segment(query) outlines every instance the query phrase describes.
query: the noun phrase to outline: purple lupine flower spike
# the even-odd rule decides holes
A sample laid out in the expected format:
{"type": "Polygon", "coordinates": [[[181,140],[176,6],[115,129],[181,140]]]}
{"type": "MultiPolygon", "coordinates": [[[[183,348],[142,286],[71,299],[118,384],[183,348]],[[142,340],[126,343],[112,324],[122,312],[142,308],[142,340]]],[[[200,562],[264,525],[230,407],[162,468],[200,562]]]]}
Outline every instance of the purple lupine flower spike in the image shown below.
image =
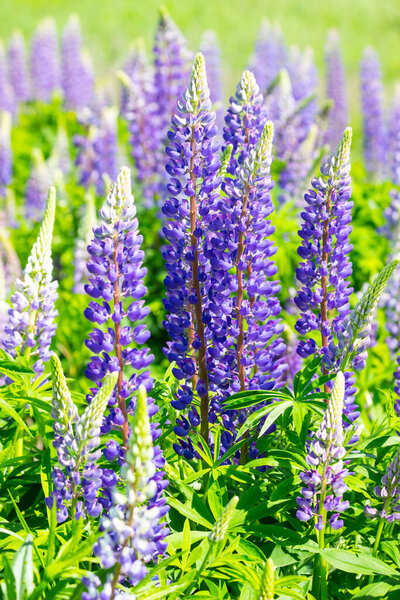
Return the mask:
{"type": "Polygon", "coordinates": [[[287,52],[281,30],[276,26],[271,26],[268,21],[263,20],[260,27],[257,40],[255,46],[254,52],[249,62],[249,69],[253,72],[263,94],[265,93],[267,89],[277,76],[280,70],[285,66],[287,58],[287,52]]]}
{"type": "Polygon", "coordinates": [[[46,205],[46,201],[49,187],[52,183],[52,176],[48,165],[46,162],[40,149],[34,148],[32,151],[32,166],[30,175],[26,185],[26,191],[25,214],[28,221],[33,222],[38,222],[42,219],[46,205]]]}
{"type": "Polygon", "coordinates": [[[393,92],[388,125],[388,149],[389,175],[390,181],[394,184],[398,186],[400,185],[400,83],[397,83],[393,92]]]}
{"type": "MultiPolygon", "coordinates": [[[[183,381],[172,404],[179,411],[191,406],[194,392],[200,397],[201,415],[194,408],[189,414],[193,424],[201,425],[201,434],[205,443],[209,444],[209,391],[207,351],[210,319],[206,309],[205,298],[209,267],[203,248],[205,229],[203,221],[207,214],[209,204],[217,193],[222,179],[217,175],[221,164],[218,155],[217,129],[215,123],[215,113],[212,109],[206,75],[204,57],[197,53],[189,85],[178,105],[177,113],[173,118],[169,136],[167,171],[170,177],[168,188],[170,195],[161,208],[167,221],[163,229],[164,238],[170,243],[162,250],[167,272],[165,280],[166,290],[165,308],[168,316],[164,324],[171,339],[164,351],[170,362],[177,362],[173,372],[176,378],[183,381]]],[[[176,445],[176,450],[190,459],[194,456],[189,438],[181,447],[176,445]]],[[[182,426],[177,424],[176,433],[180,436],[189,430],[189,423],[185,420],[182,426]]]]}
{"type": "Polygon", "coordinates": [[[96,217],[96,211],[93,193],[90,190],[86,192],[85,197],[84,213],[81,217],[77,240],[74,253],[74,283],[73,292],[82,294],[85,293],[84,286],[88,281],[89,274],[87,268],[87,264],[89,260],[89,256],[88,247],[92,239],[92,229],[95,223],[96,217]]]}
{"type": "Polygon", "coordinates": [[[44,363],[50,359],[50,344],[56,329],[55,319],[58,313],[54,306],[57,299],[57,281],[52,281],[52,266],[51,249],[56,201],[56,189],[51,187],[47,207],[38,237],[33,247],[21,280],[16,281],[16,290],[11,299],[11,308],[9,312],[9,323],[6,329],[7,338],[4,343],[5,348],[14,356],[19,355],[34,359],[33,369],[38,375],[44,371],[44,363]]]}
{"type": "Polygon", "coordinates": [[[34,33],[31,43],[31,52],[30,57],[32,82],[33,88],[34,98],[41,101],[46,102],[50,101],[55,91],[59,90],[61,86],[61,73],[58,43],[58,36],[56,24],[53,18],[48,17],[39,24],[34,33]]]}
{"type": "Polygon", "coordinates": [[[82,579],[87,591],[82,594],[82,600],[115,600],[126,597],[125,593],[115,592],[123,586],[134,588],[147,574],[146,563],[157,560],[160,555],[165,553],[167,545],[163,540],[168,531],[160,521],[167,511],[165,504],[153,505],[152,500],[155,493],[155,479],[157,472],[145,388],[140,386],[126,454],[126,463],[121,470],[121,481],[119,485],[114,485],[112,493],[113,505],[108,514],[102,518],[100,526],[101,535],[94,545],[93,550],[107,572],[106,580],[103,584],[95,574],[89,573],[82,579]]]}
{"type": "Polygon", "coordinates": [[[78,111],[90,105],[94,98],[94,85],[91,66],[87,63],[83,57],[82,48],[81,31],[79,19],[78,15],[71,15],[63,31],[62,38],[62,85],[67,109],[78,111]]]}
{"type": "Polygon", "coordinates": [[[360,66],[361,92],[364,137],[363,141],[364,147],[364,157],[367,170],[369,174],[382,177],[384,168],[386,141],[383,100],[383,90],[381,70],[379,56],[373,48],[365,48],[360,66]]]}
{"type": "MultiPolygon", "coordinates": [[[[85,342],[93,354],[84,374],[96,385],[92,392],[100,386],[107,373],[118,371],[119,375],[115,393],[109,402],[109,409],[102,427],[102,434],[108,434],[111,430],[122,433],[123,446],[114,439],[105,444],[104,454],[107,460],[123,462],[129,434],[128,416],[133,413],[135,407],[134,392],[143,384],[149,393],[154,383],[148,368],[154,359],[145,345],[151,335],[142,320],[150,313],[143,300],[148,289],[142,283],[147,271],[142,265],[144,253],[141,249],[142,237],[139,232],[134,200],[131,189],[130,170],[124,166],[118,175],[117,182],[111,186],[107,198],[100,211],[100,219],[93,229],[94,236],[88,248],[90,259],[87,266],[90,275],[89,282],[84,289],[92,299],[84,313],[87,319],[96,325],[85,342]]],[[[103,505],[107,510],[111,505],[111,490],[106,473],[102,481],[103,505]]],[[[168,483],[162,479],[162,473],[158,472],[155,479],[156,489],[154,504],[158,502],[163,489],[168,483]]],[[[164,464],[161,448],[155,446],[156,467],[162,468],[164,464]]],[[[152,398],[148,397],[149,414],[153,416],[159,411],[152,398]]],[[[157,439],[161,433],[157,423],[151,423],[153,439],[157,439]]]]}
{"type": "Polygon", "coordinates": [[[222,130],[223,122],[223,112],[222,103],[223,99],[222,78],[222,69],[221,52],[216,34],[213,30],[208,30],[204,32],[200,45],[200,51],[204,56],[206,64],[208,85],[210,90],[210,97],[216,112],[216,122],[218,129],[222,130]]]}
{"type": "Polygon", "coordinates": [[[304,522],[314,519],[316,529],[321,532],[328,525],[336,530],[343,526],[343,521],[339,516],[350,507],[349,500],[343,500],[343,496],[348,488],[344,480],[349,473],[342,460],[346,453],[343,443],[344,438],[342,422],[343,404],[345,389],[345,379],[343,374],[340,370],[337,374],[325,414],[318,430],[310,445],[310,449],[306,458],[311,470],[300,473],[300,478],[304,486],[301,491],[302,497],[297,498],[298,509],[296,515],[298,519],[304,522]]]}
{"type": "Polygon", "coordinates": [[[374,492],[376,496],[382,500],[384,506],[379,510],[367,504],[364,509],[364,514],[369,518],[378,518],[385,519],[389,524],[400,520],[400,452],[397,451],[388,467],[386,472],[381,481],[381,485],[375,487],[374,492]]]}
{"type": "Polygon", "coordinates": [[[17,30],[13,32],[8,44],[8,54],[9,76],[11,84],[13,88],[15,97],[18,102],[25,102],[31,99],[31,91],[29,71],[28,67],[25,40],[23,34],[17,30]]]}
{"type": "Polygon", "coordinates": [[[7,112],[3,112],[0,116],[0,198],[6,198],[6,187],[10,184],[12,176],[12,158],[11,139],[10,141],[12,121],[11,114],[7,112]]]}
{"type": "Polygon", "coordinates": [[[13,88],[10,83],[8,69],[7,61],[7,57],[5,49],[2,43],[0,42],[0,111],[6,111],[14,115],[16,111],[16,100],[13,88]]]}
{"type": "Polygon", "coordinates": [[[328,128],[325,133],[324,140],[333,150],[340,141],[340,137],[348,122],[348,108],[347,91],[345,69],[340,45],[340,41],[338,33],[335,29],[331,29],[328,33],[326,42],[325,51],[326,77],[326,97],[332,101],[332,105],[329,113],[328,128]]]}

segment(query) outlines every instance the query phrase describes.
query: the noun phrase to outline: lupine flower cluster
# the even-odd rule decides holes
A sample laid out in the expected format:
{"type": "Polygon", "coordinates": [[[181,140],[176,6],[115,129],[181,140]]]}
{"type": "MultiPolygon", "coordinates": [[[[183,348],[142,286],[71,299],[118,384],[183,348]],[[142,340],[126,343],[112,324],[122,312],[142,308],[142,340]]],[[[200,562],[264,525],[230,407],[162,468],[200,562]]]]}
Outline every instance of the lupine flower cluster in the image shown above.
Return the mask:
{"type": "Polygon", "coordinates": [[[2,43],[0,41],[0,108],[2,111],[6,111],[14,115],[16,108],[16,104],[14,92],[12,87],[10,83],[7,62],[7,57],[5,49],[2,43]]]}
{"type": "MultiPolygon", "coordinates": [[[[100,219],[93,229],[94,236],[88,247],[90,258],[87,268],[90,274],[89,283],[85,285],[85,291],[93,299],[85,310],[85,317],[96,325],[85,342],[93,354],[85,372],[89,380],[98,388],[108,372],[119,372],[115,393],[109,401],[109,410],[102,427],[102,434],[113,432],[122,432],[123,446],[113,439],[105,443],[104,454],[107,460],[123,462],[129,434],[128,415],[133,413],[135,406],[133,394],[142,384],[149,393],[154,383],[148,369],[154,358],[145,345],[151,334],[142,320],[150,313],[143,300],[147,290],[142,281],[147,271],[142,265],[144,253],[141,249],[142,237],[139,233],[134,200],[131,190],[130,172],[127,167],[122,167],[116,183],[112,185],[106,200],[100,212],[100,219]],[[134,372],[128,376],[127,371],[134,367],[134,372]]],[[[160,469],[155,475],[156,490],[155,503],[167,484],[160,469]]],[[[161,450],[157,445],[154,450],[156,468],[162,469],[164,462],[161,450]]],[[[153,399],[148,397],[149,413],[152,418],[158,410],[153,399]]],[[[157,423],[151,423],[153,440],[157,439],[161,433],[157,423]]],[[[108,509],[111,505],[111,493],[106,489],[103,504],[108,509]]]]}
{"type": "Polygon", "coordinates": [[[14,95],[17,102],[25,102],[31,99],[31,87],[30,78],[27,61],[25,39],[20,31],[14,31],[10,39],[8,45],[8,57],[9,75],[10,81],[14,91],[14,95]]]}
{"type": "Polygon", "coordinates": [[[200,46],[200,51],[204,56],[207,68],[207,79],[210,91],[210,97],[216,113],[216,123],[218,128],[222,128],[223,122],[223,114],[222,103],[223,99],[222,70],[221,52],[215,32],[211,30],[206,30],[203,35],[200,46]]]}
{"type": "Polygon", "coordinates": [[[263,20],[260,27],[253,56],[251,57],[249,66],[257,81],[263,94],[264,94],[277,76],[280,70],[286,65],[287,55],[287,49],[281,31],[278,26],[272,26],[268,21],[263,20]]]}
{"type": "Polygon", "coordinates": [[[101,536],[94,546],[94,554],[99,557],[102,565],[108,572],[104,583],[94,574],[90,573],[82,580],[88,590],[82,594],[82,600],[116,600],[128,597],[124,590],[125,585],[134,586],[147,575],[146,563],[165,553],[167,545],[163,539],[167,532],[160,520],[168,510],[162,497],[157,504],[150,501],[156,495],[156,476],[155,456],[145,388],[140,386],[138,392],[135,412],[132,423],[126,454],[126,461],[121,470],[121,479],[124,485],[115,485],[112,494],[113,504],[108,515],[102,518],[100,525],[101,536]]]}
{"type": "Polygon", "coordinates": [[[348,488],[344,480],[349,473],[342,460],[346,453],[343,443],[344,438],[343,434],[342,417],[345,388],[345,379],[343,374],[340,370],[336,377],[325,415],[315,436],[310,443],[310,449],[306,458],[311,470],[300,473],[300,478],[304,486],[302,490],[302,497],[297,498],[298,509],[296,514],[298,519],[302,521],[308,521],[314,518],[316,530],[322,531],[328,524],[334,529],[340,529],[344,524],[339,515],[350,507],[349,500],[343,500],[343,496],[348,488]]]}
{"type": "Polygon", "coordinates": [[[52,280],[52,266],[51,249],[56,203],[56,197],[55,188],[50,188],[48,203],[41,228],[37,239],[33,247],[23,274],[23,278],[16,281],[16,290],[11,299],[11,307],[9,311],[9,323],[5,329],[7,337],[4,343],[5,349],[13,356],[23,356],[34,359],[33,370],[40,375],[44,369],[44,363],[50,359],[50,344],[56,329],[55,319],[58,313],[55,308],[58,282],[52,280]]]}
{"type": "Polygon", "coordinates": [[[46,102],[50,101],[53,95],[56,91],[61,89],[61,71],[57,29],[54,19],[47,17],[39,25],[34,33],[31,43],[31,53],[30,58],[32,82],[34,98],[41,101],[46,102]]]}
{"type": "Polygon", "coordinates": [[[374,491],[376,496],[382,500],[383,506],[381,510],[379,510],[367,504],[364,509],[364,514],[370,518],[375,518],[379,517],[390,523],[400,520],[400,453],[397,451],[381,481],[381,485],[375,487],[374,491]]]}
{"type": "Polygon", "coordinates": [[[335,29],[329,31],[327,38],[325,50],[326,76],[326,97],[332,101],[332,105],[329,112],[329,120],[328,127],[325,133],[325,141],[332,149],[339,143],[340,137],[348,122],[348,115],[347,94],[345,72],[338,34],[335,29]]]}
{"type": "Polygon", "coordinates": [[[12,176],[12,161],[11,138],[10,140],[11,132],[11,114],[7,112],[3,112],[0,116],[0,197],[3,198],[6,196],[6,188],[10,183],[12,176]]]}
{"type": "Polygon", "coordinates": [[[62,38],[62,86],[67,109],[71,109],[78,111],[91,105],[94,99],[94,77],[93,68],[88,57],[82,54],[82,46],[81,33],[79,19],[76,15],[72,15],[64,28],[62,38]]]}
{"type": "Polygon", "coordinates": [[[55,502],[58,522],[63,522],[70,516],[76,519],[99,516],[102,510],[102,506],[98,498],[100,486],[104,480],[116,482],[117,476],[110,470],[101,470],[96,463],[101,456],[100,443],[100,427],[107,404],[116,384],[118,376],[116,372],[108,374],[104,381],[102,386],[82,415],[79,415],[66,383],[61,364],[57,356],[53,354],[51,358],[53,389],[52,412],[54,436],[54,446],[57,450],[58,466],[51,472],[55,489],[45,501],[50,510],[55,502]]]}

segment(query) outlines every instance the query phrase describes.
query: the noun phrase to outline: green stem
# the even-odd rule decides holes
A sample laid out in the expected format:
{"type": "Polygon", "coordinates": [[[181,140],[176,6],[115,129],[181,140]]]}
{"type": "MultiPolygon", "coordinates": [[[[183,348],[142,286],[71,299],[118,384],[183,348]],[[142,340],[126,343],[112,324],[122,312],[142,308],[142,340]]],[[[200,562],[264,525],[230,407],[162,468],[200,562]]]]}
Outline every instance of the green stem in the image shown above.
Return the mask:
{"type": "MultiPolygon", "coordinates": [[[[377,531],[372,555],[375,557],[377,556],[379,546],[381,537],[382,536],[383,528],[385,523],[385,519],[381,517],[377,531]]],[[[371,575],[370,574],[368,582],[369,584],[373,583],[374,577],[375,576],[371,575]]]]}

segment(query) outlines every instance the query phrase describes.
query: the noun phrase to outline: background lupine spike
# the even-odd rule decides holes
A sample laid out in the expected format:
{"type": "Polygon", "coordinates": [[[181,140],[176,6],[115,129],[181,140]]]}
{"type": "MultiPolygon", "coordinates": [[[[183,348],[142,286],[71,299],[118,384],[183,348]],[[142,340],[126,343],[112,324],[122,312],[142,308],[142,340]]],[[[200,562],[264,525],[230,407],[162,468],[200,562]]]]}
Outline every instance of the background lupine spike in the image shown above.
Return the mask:
{"type": "Polygon", "coordinates": [[[49,191],[47,207],[44,216],[43,222],[40,229],[38,237],[32,249],[31,254],[28,260],[28,265],[33,263],[37,264],[40,268],[44,267],[47,269],[52,269],[51,249],[55,216],[56,202],[56,189],[52,186],[49,191]]]}
{"type": "Polygon", "coordinates": [[[338,33],[335,29],[331,29],[328,33],[325,49],[326,79],[326,97],[332,101],[332,105],[328,117],[328,127],[325,133],[325,141],[332,149],[336,145],[339,137],[348,122],[347,92],[345,70],[340,46],[340,42],[338,33]]]}
{"type": "Polygon", "coordinates": [[[350,152],[352,140],[352,127],[347,127],[344,131],[341,139],[338,145],[336,152],[336,159],[337,157],[336,168],[339,169],[349,163],[350,157],[350,152]]]}
{"type": "MultiPolygon", "coordinates": [[[[12,178],[12,156],[11,139],[12,117],[11,113],[5,111],[0,114],[0,197],[5,198],[7,191],[7,187],[10,183],[12,178]]],[[[12,220],[6,223],[9,226],[14,226],[12,220]]]]}
{"type": "Polygon", "coordinates": [[[239,497],[234,495],[228,503],[224,508],[219,518],[215,523],[211,532],[210,533],[210,541],[217,543],[225,540],[229,527],[231,521],[236,509],[236,507],[239,501],[239,497]]]}
{"type": "Polygon", "coordinates": [[[58,433],[62,434],[71,429],[72,423],[79,421],[79,416],[77,408],[71,397],[69,389],[67,385],[61,363],[57,355],[53,353],[50,360],[52,375],[52,417],[54,420],[54,427],[56,427],[58,433]]]}
{"type": "Polygon", "coordinates": [[[9,74],[11,83],[13,87],[16,99],[20,102],[27,102],[30,98],[30,81],[27,61],[25,41],[24,37],[21,31],[15,30],[11,36],[8,45],[8,52],[9,74]]]}
{"type": "Polygon", "coordinates": [[[268,558],[265,564],[263,572],[261,578],[260,588],[258,600],[274,600],[274,575],[275,567],[274,562],[272,558],[268,558]]]}

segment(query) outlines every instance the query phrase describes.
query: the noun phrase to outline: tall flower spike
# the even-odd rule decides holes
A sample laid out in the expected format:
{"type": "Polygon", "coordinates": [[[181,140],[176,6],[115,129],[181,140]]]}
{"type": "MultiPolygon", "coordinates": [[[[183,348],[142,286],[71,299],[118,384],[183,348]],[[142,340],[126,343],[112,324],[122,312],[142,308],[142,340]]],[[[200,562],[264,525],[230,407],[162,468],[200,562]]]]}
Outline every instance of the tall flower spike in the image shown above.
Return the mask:
{"type": "Polygon", "coordinates": [[[383,506],[380,512],[377,508],[373,508],[367,504],[364,509],[364,514],[370,518],[380,517],[390,523],[400,520],[400,452],[397,451],[388,467],[386,472],[381,481],[381,485],[374,488],[375,495],[383,501],[383,506]]]}
{"type": "Polygon", "coordinates": [[[268,558],[265,564],[261,579],[259,596],[257,600],[274,600],[274,576],[275,566],[273,560],[270,558],[268,558]]]}
{"type": "Polygon", "coordinates": [[[211,541],[217,543],[225,540],[229,527],[231,521],[235,511],[237,505],[239,500],[239,496],[234,496],[224,508],[219,518],[215,523],[211,532],[210,533],[210,537],[211,541]]]}
{"type": "Polygon", "coordinates": [[[10,83],[8,69],[6,51],[1,41],[0,44],[0,111],[6,111],[14,115],[16,111],[16,100],[13,89],[10,83]]]}
{"type": "Polygon", "coordinates": [[[381,177],[383,173],[385,157],[386,140],[383,103],[383,90],[381,70],[379,58],[376,52],[373,48],[365,48],[360,66],[361,88],[361,93],[364,137],[363,141],[364,147],[364,156],[366,168],[370,175],[381,177]]]}
{"type": "MultiPolygon", "coordinates": [[[[80,416],[74,403],[66,383],[61,364],[57,356],[53,354],[51,358],[53,396],[52,405],[53,428],[55,436],[53,445],[57,450],[59,466],[55,467],[52,473],[55,489],[46,500],[47,507],[52,508],[55,501],[57,509],[57,522],[63,522],[68,518],[68,514],[77,519],[88,516],[97,517],[102,509],[98,496],[98,491],[101,485],[102,476],[110,477],[112,473],[104,473],[96,464],[102,453],[98,448],[100,440],[100,427],[108,401],[115,387],[118,376],[117,372],[108,374],[101,388],[94,397],[84,413],[80,416]]],[[[114,473],[114,483],[117,478],[114,473]]]]}
{"type": "Polygon", "coordinates": [[[82,51],[81,31],[79,17],[72,14],[64,28],[62,36],[62,84],[66,105],[68,109],[78,111],[90,105],[94,98],[94,83],[91,73],[91,69],[85,62],[82,51]]]}
{"type": "Polygon", "coordinates": [[[6,193],[6,187],[10,184],[12,176],[12,161],[11,138],[11,133],[12,119],[11,114],[7,112],[0,113],[0,197],[5,199],[6,193]]]}
{"type": "Polygon", "coordinates": [[[206,64],[208,85],[210,90],[210,97],[212,102],[215,107],[216,115],[216,123],[218,127],[222,131],[223,120],[222,103],[223,99],[222,78],[222,69],[221,52],[216,34],[213,30],[206,30],[203,35],[200,46],[200,52],[204,55],[206,64]]]}
{"type": "Polygon", "coordinates": [[[47,16],[39,25],[36,29],[32,38],[30,59],[33,90],[35,99],[45,102],[50,101],[54,92],[60,88],[61,82],[61,74],[58,43],[58,36],[56,24],[53,18],[47,16]]]}
{"type": "Polygon", "coordinates": [[[325,141],[331,148],[335,148],[340,139],[340,136],[348,122],[348,110],[347,91],[345,71],[338,32],[332,28],[328,33],[326,42],[325,51],[326,77],[326,97],[332,101],[332,106],[329,113],[328,129],[325,133],[325,141]]]}
{"type": "Polygon", "coordinates": [[[6,329],[7,338],[4,343],[6,349],[14,356],[21,356],[32,357],[35,361],[32,367],[37,374],[41,374],[44,369],[44,363],[48,361],[51,355],[50,350],[51,341],[56,329],[55,319],[58,313],[54,306],[57,299],[57,281],[52,280],[52,266],[51,250],[56,203],[56,194],[55,189],[51,188],[43,222],[23,273],[23,278],[16,281],[16,290],[11,299],[11,307],[9,313],[9,323],[6,329]]]}
{"type": "MultiPolygon", "coordinates": [[[[209,390],[207,350],[211,342],[205,295],[208,278],[209,265],[203,251],[205,231],[203,220],[207,214],[209,204],[217,197],[221,179],[217,176],[221,164],[216,155],[219,148],[216,138],[215,114],[212,110],[206,76],[204,57],[197,53],[189,85],[178,105],[178,112],[173,118],[169,136],[167,172],[171,176],[168,188],[170,195],[161,210],[168,220],[163,229],[164,236],[169,243],[163,250],[167,273],[165,280],[167,297],[164,302],[168,317],[164,323],[171,339],[164,351],[170,362],[177,362],[173,372],[179,380],[184,380],[172,405],[179,410],[185,410],[192,402],[194,392],[200,397],[200,417],[195,409],[190,411],[189,417],[194,425],[201,424],[201,434],[206,444],[209,443],[209,390]]],[[[191,439],[181,441],[181,446],[175,445],[175,449],[188,457],[193,457],[191,439]]],[[[185,437],[189,430],[189,423],[186,419],[175,428],[176,433],[185,437]]]]}
{"type": "Polygon", "coordinates": [[[8,45],[8,54],[9,76],[11,84],[13,88],[15,97],[18,102],[25,102],[31,99],[31,92],[29,71],[27,61],[26,48],[24,36],[19,30],[15,30],[10,38],[8,45]]]}
{"type": "Polygon", "coordinates": [[[287,50],[283,38],[282,33],[278,27],[272,27],[268,21],[263,20],[260,27],[254,51],[249,63],[249,67],[253,72],[262,92],[265,93],[268,87],[276,77],[281,69],[285,66],[287,55],[287,50]]]}
{"type": "Polygon", "coordinates": [[[32,151],[32,166],[29,178],[26,184],[25,216],[29,222],[37,222],[42,219],[45,210],[48,191],[53,182],[52,174],[47,163],[44,158],[41,150],[35,147],[32,151]]]}
{"type": "Polygon", "coordinates": [[[89,256],[88,247],[92,239],[92,229],[95,223],[96,217],[96,211],[93,193],[90,191],[86,191],[85,198],[84,213],[81,217],[78,233],[78,237],[75,248],[74,257],[74,285],[73,292],[82,294],[85,293],[84,284],[87,283],[89,275],[87,268],[87,263],[89,260],[89,256]]]}
{"type": "Polygon", "coordinates": [[[167,512],[165,504],[152,505],[151,500],[155,492],[154,477],[156,473],[151,429],[148,412],[145,387],[141,386],[138,391],[135,415],[132,421],[131,433],[126,454],[126,463],[122,469],[120,485],[113,487],[113,505],[108,516],[102,518],[100,529],[102,533],[93,549],[94,553],[100,560],[103,567],[109,571],[104,584],[96,577],[91,574],[84,578],[83,582],[89,590],[82,595],[82,600],[104,599],[115,600],[121,595],[115,589],[121,585],[133,587],[147,575],[146,563],[165,552],[167,544],[160,539],[160,531],[166,531],[160,520],[167,512]]]}
{"type": "Polygon", "coordinates": [[[300,479],[304,485],[301,491],[303,497],[297,497],[297,518],[302,521],[308,521],[314,517],[316,530],[322,531],[328,523],[334,529],[340,529],[343,525],[343,521],[338,516],[349,507],[349,502],[343,500],[343,496],[347,489],[344,479],[348,474],[348,470],[344,468],[343,458],[346,452],[343,446],[343,435],[342,418],[345,389],[345,379],[343,373],[338,371],[328,405],[323,420],[310,445],[310,449],[306,458],[311,470],[300,473],[300,479]],[[328,513],[333,513],[328,517],[328,513]]]}

